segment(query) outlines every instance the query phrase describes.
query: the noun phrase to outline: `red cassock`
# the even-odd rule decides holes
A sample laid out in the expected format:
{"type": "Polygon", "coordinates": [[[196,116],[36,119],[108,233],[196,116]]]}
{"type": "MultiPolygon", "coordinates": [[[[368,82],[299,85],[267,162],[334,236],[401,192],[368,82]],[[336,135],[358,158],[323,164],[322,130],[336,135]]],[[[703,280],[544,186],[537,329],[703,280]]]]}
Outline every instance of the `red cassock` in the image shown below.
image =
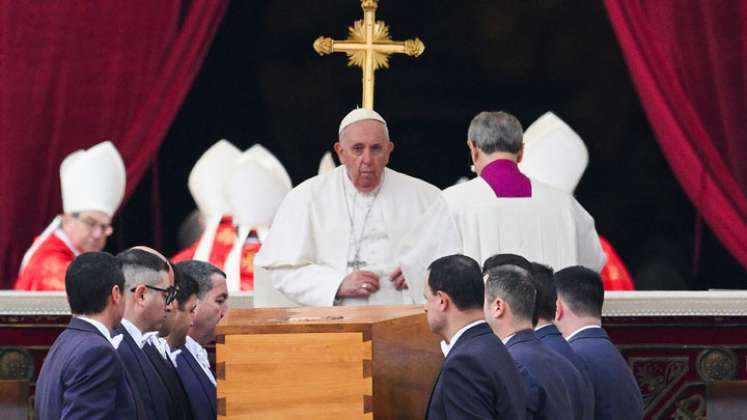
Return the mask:
{"type": "MultiPolygon", "coordinates": [[[[209,262],[222,270],[236,238],[236,227],[233,225],[231,217],[224,217],[221,221],[217,229],[209,258],[209,262]]],[[[254,258],[260,247],[260,243],[248,243],[243,246],[241,262],[241,284],[240,289],[243,291],[252,291],[254,278],[253,265],[254,258]]],[[[193,259],[195,253],[200,240],[198,240],[189,247],[181,251],[172,257],[173,263],[193,259]]]]}
{"type": "Polygon", "coordinates": [[[607,261],[600,273],[603,281],[604,289],[612,291],[615,290],[619,291],[630,290],[636,290],[632,278],[629,273],[624,264],[612,245],[604,238],[600,235],[599,237],[602,248],[607,257],[607,261]]]}
{"type": "Polygon", "coordinates": [[[16,290],[39,291],[65,291],[65,275],[68,265],[72,262],[75,257],[74,252],[58,237],[53,233],[40,245],[28,261],[17,279],[14,287],[16,290]]]}

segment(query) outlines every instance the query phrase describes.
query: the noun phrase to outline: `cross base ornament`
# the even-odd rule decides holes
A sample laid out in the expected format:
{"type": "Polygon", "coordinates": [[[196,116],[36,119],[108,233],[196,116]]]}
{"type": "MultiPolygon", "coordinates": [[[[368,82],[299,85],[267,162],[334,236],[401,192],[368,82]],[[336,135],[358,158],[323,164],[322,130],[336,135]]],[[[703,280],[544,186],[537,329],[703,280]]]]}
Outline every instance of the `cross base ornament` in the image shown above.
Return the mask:
{"type": "Polygon", "coordinates": [[[363,86],[362,99],[362,107],[373,110],[374,96],[374,72],[379,69],[385,69],[389,67],[389,55],[396,53],[402,53],[416,57],[420,56],[425,50],[425,46],[421,40],[417,38],[403,41],[393,41],[390,36],[388,26],[382,21],[376,21],[375,14],[377,7],[377,0],[361,0],[361,4],[364,14],[364,19],[356,21],[348,30],[348,38],[340,41],[327,37],[318,37],[312,46],[319,55],[330,54],[334,52],[344,52],[348,57],[348,66],[359,66],[362,70],[362,82],[363,86]]]}

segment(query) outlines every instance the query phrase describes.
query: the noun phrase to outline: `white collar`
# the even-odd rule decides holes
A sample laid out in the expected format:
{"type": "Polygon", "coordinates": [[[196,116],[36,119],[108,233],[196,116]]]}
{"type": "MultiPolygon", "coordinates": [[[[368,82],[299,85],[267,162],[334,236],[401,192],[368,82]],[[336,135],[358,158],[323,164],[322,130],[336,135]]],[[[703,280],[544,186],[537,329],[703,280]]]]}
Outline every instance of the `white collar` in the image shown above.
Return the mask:
{"type": "Polygon", "coordinates": [[[157,331],[146,332],[144,333],[139,330],[133,323],[128,320],[123,318],[121,324],[127,331],[141,350],[145,344],[152,336],[157,335],[157,331]]]}
{"type": "Polygon", "coordinates": [[[515,333],[501,339],[504,345],[506,345],[515,335],[515,333]]]}
{"type": "Polygon", "coordinates": [[[466,325],[459,330],[453,335],[448,343],[444,340],[441,341],[441,348],[445,358],[463,333],[474,326],[487,322],[484,320],[478,320],[466,325]]]}
{"type": "Polygon", "coordinates": [[[122,340],[122,334],[112,337],[111,333],[107,327],[101,322],[97,320],[86,317],[82,315],[76,315],[77,318],[91,324],[111,343],[115,350],[117,349],[122,340]]]}
{"type": "Polygon", "coordinates": [[[59,239],[72,251],[75,256],[78,256],[80,253],[77,249],[72,243],[66,233],[61,228],[57,228],[54,232],[54,235],[59,239]]]}
{"type": "Polygon", "coordinates": [[[191,337],[187,336],[186,338],[185,347],[192,355],[201,367],[204,372],[210,381],[216,386],[216,381],[214,376],[211,370],[206,350],[197,342],[191,337]]]}
{"type": "Polygon", "coordinates": [[[149,340],[156,349],[161,357],[165,360],[170,361],[174,367],[177,367],[177,357],[182,351],[181,349],[171,350],[169,345],[165,338],[152,335],[149,340]]]}
{"type": "Polygon", "coordinates": [[[566,336],[566,340],[571,340],[574,336],[583,331],[586,330],[594,328],[601,328],[601,326],[599,325],[587,325],[576,330],[567,337],[566,336]]]}
{"type": "Polygon", "coordinates": [[[550,326],[554,324],[551,323],[544,323],[546,324],[539,325],[533,329],[535,330],[533,331],[540,331],[542,329],[550,326]]]}

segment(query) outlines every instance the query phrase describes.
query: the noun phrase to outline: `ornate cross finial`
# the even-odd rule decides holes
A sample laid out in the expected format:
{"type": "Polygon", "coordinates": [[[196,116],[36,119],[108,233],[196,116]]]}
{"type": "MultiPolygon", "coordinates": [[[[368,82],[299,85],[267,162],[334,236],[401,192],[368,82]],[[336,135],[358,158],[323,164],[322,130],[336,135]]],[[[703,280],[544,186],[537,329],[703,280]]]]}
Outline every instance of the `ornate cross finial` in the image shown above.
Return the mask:
{"type": "Polygon", "coordinates": [[[425,46],[421,40],[417,38],[403,41],[394,41],[390,38],[388,26],[382,21],[376,21],[375,16],[377,5],[377,0],[361,0],[361,6],[364,12],[364,19],[356,21],[348,30],[348,38],[343,41],[339,41],[323,36],[316,39],[313,45],[316,52],[321,55],[330,54],[334,52],[345,52],[348,57],[348,66],[357,66],[362,68],[363,84],[362,107],[373,110],[374,96],[374,72],[381,68],[385,69],[389,67],[388,59],[390,54],[397,53],[404,53],[411,56],[418,57],[424,52],[425,46]]]}

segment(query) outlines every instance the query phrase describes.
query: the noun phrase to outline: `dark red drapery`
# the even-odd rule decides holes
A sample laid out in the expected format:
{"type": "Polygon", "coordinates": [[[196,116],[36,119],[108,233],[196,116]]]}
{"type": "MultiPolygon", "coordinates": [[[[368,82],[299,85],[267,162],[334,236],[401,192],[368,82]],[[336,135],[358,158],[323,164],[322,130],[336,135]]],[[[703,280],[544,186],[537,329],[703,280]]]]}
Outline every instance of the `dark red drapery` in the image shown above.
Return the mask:
{"type": "Polygon", "coordinates": [[[606,7],[646,113],[660,145],[678,180],[698,211],[727,249],[747,268],[747,2],[723,0],[605,0],[606,7]]]}
{"type": "Polygon", "coordinates": [[[10,286],[14,280],[21,256],[34,237],[61,209],[58,169],[63,157],[76,149],[88,147],[104,140],[112,140],[122,153],[127,169],[127,196],[131,193],[150,165],[167,130],[194,80],[227,7],[229,0],[130,0],[122,2],[0,0],[0,288],[10,286]]]}

